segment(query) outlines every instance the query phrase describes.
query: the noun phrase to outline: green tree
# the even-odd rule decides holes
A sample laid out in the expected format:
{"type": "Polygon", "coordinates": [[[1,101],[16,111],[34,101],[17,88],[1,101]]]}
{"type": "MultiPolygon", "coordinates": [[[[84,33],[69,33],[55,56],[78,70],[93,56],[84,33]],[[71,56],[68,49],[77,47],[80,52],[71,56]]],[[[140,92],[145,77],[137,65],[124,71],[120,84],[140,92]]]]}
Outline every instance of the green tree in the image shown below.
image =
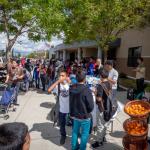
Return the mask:
{"type": "Polygon", "coordinates": [[[117,38],[120,33],[130,28],[137,26],[137,25],[143,17],[146,11],[147,11],[147,7],[150,2],[150,0],[83,0],[85,1],[79,0],[72,0],[68,1],[64,1],[64,10],[66,10],[64,13],[66,20],[64,24],[64,34],[65,34],[64,38],[66,42],[69,42],[88,39],[96,40],[101,49],[105,51],[105,57],[107,56],[107,52],[109,45],[109,43],[113,41],[117,38]]]}
{"type": "Polygon", "coordinates": [[[18,53],[17,57],[20,58],[21,57],[21,53],[18,53]]]}
{"type": "Polygon", "coordinates": [[[11,53],[11,50],[18,38],[20,36],[25,33],[27,33],[29,38],[30,39],[35,41],[44,40],[50,40],[51,36],[59,33],[61,28],[61,23],[63,20],[63,16],[61,13],[60,8],[61,4],[59,0],[0,0],[0,33],[5,33],[7,38],[6,53],[6,57],[8,58],[11,53]]]}
{"type": "MultiPolygon", "coordinates": [[[[139,26],[141,28],[146,26],[150,26],[150,2],[149,3],[147,3],[147,7],[146,8],[147,8],[139,24],[139,26]]],[[[150,0],[149,0],[150,1],[150,0]]]]}
{"type": "Polygon", "coordinates": [[[27,58],[36,58],[37,56],[35,52],[30,53],[28,56],[27,54],[27,58]]]}

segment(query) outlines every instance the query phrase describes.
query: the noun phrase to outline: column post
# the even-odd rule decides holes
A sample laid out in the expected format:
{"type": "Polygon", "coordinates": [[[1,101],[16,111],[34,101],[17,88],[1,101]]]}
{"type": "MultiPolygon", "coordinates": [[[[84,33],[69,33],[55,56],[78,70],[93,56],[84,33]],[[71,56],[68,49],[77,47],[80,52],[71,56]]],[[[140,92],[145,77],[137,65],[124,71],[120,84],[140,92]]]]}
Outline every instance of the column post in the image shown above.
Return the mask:
{"type": "Polygon", "coordinates": [[[77,56],[79,62],[81,59],[81,48],[78,48],[78,51],[77,56]]]}
{"type": "Polygon", "coordinates": [[[100,47],[98,45],[98,50],[97,57],[101,59],[102,59],[102,51],[100,47]]]}
{"type": "Polygon", "coordinates": [[[59,51],[56,51],[56,59],[59,59],[59,51]]]}
{"type": "Polygon", "coordinates": [[[63,61],[66,61],[66,50],[63,50],[63,61]]]}

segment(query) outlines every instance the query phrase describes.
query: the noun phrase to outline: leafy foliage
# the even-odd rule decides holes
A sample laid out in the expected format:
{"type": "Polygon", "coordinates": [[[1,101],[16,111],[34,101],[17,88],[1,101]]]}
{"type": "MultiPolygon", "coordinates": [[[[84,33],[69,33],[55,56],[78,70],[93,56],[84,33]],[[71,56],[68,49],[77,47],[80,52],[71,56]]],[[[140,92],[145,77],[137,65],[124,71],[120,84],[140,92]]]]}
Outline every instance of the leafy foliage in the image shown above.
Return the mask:
{"type": "Polygon", "coordinates": [[[64,21],[62,13],[60,7],[60,1],[58,0],[1,0],[0,3],[0,32],[4,32],[7,36],[7,40],[8,44],[6,46],[7,51],[10,51],[14,44],[17,40],[18,37],[26,32],[28,35],[29,39],[36,41],[48,39],[51,39],[51,36],[60,33],[61,25],[62,25],[62,21],[64,21]]]}
{"type": "Polygon", "coordinates": [[[100,46],[103,50],[107,50],[110,42],[116,39],[119,34],[126,29],[135,27],[140,21],[147,10],[147,5],[149,2],[149,0],[83,0],[85,1],[79,0],[71,0],[67,1],[62,1],[64,2],[65,18],[66,20],[64,26],[64,34],[65,34],[64,38],[66,42],[71,42],[75,40],[92,39],[97,41],[100,46]]]}
{"type": "Polygon", "coordinates": [[[146,20],[147,21],[150,15],[150,0],[83,0],[22,0],[0,0],[0,32],[4,32],[7,36],[7,40],[8,42],[6,47],[7,51],[11,51],[11,49],[17,40],[18,37],[26,32],[29,38],[34,41],[45,40],[50,40],[52,35],[58,35],[63,38],[65,42],[69,42],[82,40],[89,39],[96,40],[99,45],[102,49],[107,51],[110,42],[116,39],[117,36],[123,31],[129,28],[132,28],[136,26],[140,23],[147,24],[146,20]]]}
{"type": "Polygon", "coordinates": [[[30,53],[27,57],[28,58],[36,58],[37,56],[35,52],[30,53]]]}

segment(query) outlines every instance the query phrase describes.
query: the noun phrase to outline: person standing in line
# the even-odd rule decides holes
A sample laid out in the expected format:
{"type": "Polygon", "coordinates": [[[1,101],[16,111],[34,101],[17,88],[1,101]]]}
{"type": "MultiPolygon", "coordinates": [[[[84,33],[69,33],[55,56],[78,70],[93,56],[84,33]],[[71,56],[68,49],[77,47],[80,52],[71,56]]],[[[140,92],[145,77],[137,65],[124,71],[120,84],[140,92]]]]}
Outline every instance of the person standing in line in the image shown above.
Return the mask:
{"type": "Polygon", "coordinates": [[[111,60],[107,60],[105,63],[105,68],[109,73],[108,80],[112,85],[112,100],[113,110],[116,111],[118,106],[116,98],[117,90],[118,75],[118,71],[113,68],[113,61],[111,60]]]}
{"type": "Polygon", "coordinates": [[[47,69],[47,73],[46,71],[47,75],[47,80],[48,86],[50,86],[52,82],[52,61],[50,61],[48,66],[47,69]]]}
{"type": "Polygon", "coordinates": [[[101,71],[103,70],[103,66],[101,62],[101,59],[98,58],[96,61],[95,72],[94,73],[97,78],[99,76],[101,71]]]}
{"type": "Polygon", "coordinates": [[[42,85],[42,90],[45,91],[46,83],[46,68],[44,64],[41,64],[40,69],[39,67],[39,72],[42,85]]]}
{"type": "Polygon", "coordinates": [[[71,84],[76,84],[77,82],[76,76],[77,70],[75,67],[72,67],[72,70],[70,76],[69,75],[71,82],[71,84]]]}
{"type": "Polygon", "coordinates": [[[94,74],[94,67],[93,58],[90,58],[90,60],[87,70],[87,75],[89,75],[93,76],[94,74]]]}
{"type": "Polygon", "coordinates": [[[10,72],[12,68],[13,61],[14,59],[13,58],[9,58],[8,62],[7,63],[7,72],[10,72]]]}
{"type": "Polygon", "coordinates": [[[27,59],[27,61],[24,66],[26,68],[24,69],[28,69],[27,70],[31,75],[32,67],[30,59],[27,59]]]}
{"type": "Polygon", "coordinates": [[[92,94],[92,91],[86,86],[85,85],[86,74],[82,71],[80,72],[78,72],[76,77],[78,83],[71,86],[70,89],[69,95],[70,97],[70,115],[73,120],[72,140],[72,150],[76,150],[78,149],[82,150],[86,150],[86,145],[88,141],[91,124],[91,113],[94,108],[94,102],[92,94]],[[81,130],[81,141],[79,146],[78,140],[80,132],[81,130]]]}
{"type": "Polygon", "coordinates": [[[22,57],[21,60],[21,64],[24,68],[26,60],[25,57],[22,57]]]}
{"type": "Polygon", "coordinates": [[[20,86],[20,82],[23,78],[24,77],[23,68],[18,66],[18,65],[15,60],[13,60],[11,69],[9,69],[8,75],[7,75],[5,83],[11,84],[11,87],[16,87],[16,94],[14,102],[15,105],[18,105],[17,102],[18,95],[20,86]]]}
{"type": "Polygon", "coordinates": [[[59,95],[59,107],[60,105],[59,112],[59,116],[60,132],[61,136],[60,140],[60,144],[62,145],[65,144],[66,136],[66,128],[65,130],[66,122],[66,116],[68,115],[69,111],[69,86],[71,82],[67,75],[67,72],[65,70],[61,70],[63,71],[60,71],[59,80],[56,81],[53,85],[49,87],[48,91],[49,93],[54,89],[55,92],[56,90],[56,94],[59,95]],[[58,93],[59,89],[58,91],[58,86],[60,86],[60,93],[58,93]]]}
{"type": "Polygon", "coordinates": [[[38,62],[33,70],[33,79],[35,80],[36,88],[39,89],[40,84],[39,71],[39,65],[38,62]]]}
{"type": "MultiPolygon", "coordinates": [[[[136,72],[136,82],[137,90],[137,94],[141,94],[139,93],[144,92],[144,81],[146,69],[143,62],[143,58],[141,57],[137,59],[138,66],[137,67],[134,71],[136,72]]],[[[142,98],[141,96],[140,99],[142,98]]]]}
{"type": "Polygon", "coordinates": [[[96,103],[98,107],[97,114],[96,112],[97,124],[97,141],[96,141],[92,144],[92,148],[98,148],[98,147],[103,145],[103,144],[106,140],[105,135],[106,137],[106,129],[107,129],[103,111],[106,110],[107,110],[107,100],[108,96],[105,91],[103,87],[105,87],[105,88],[108,92],[111,91],[112,88],[110,83],[108,79],[109,72],[103,69],[102,71],[101,69],[100,76],[101,80],[101,84],[98,85],[96,93],[96,103]]]}
{"type": "Polygon", "coordinates": [[[53,84],[55,80],[55,61],[52,62],[51,71],[52,69],[51,78],[53,84]]]}

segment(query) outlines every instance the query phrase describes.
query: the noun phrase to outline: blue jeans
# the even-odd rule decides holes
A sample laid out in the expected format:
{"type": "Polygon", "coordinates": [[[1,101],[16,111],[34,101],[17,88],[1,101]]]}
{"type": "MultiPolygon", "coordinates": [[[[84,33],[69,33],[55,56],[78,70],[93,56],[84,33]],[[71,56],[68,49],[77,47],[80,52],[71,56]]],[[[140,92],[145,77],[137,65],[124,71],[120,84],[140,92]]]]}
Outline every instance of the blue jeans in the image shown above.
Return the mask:
{"type": "Polygon", "coordinates": [[[18,101],[18,97],[20,86],[20,82],[16,82],[18,83],[13,83],[11,87],[15,88],[15,92],[14,90],[15,93],[15,97],[14,102],[16,105],[18,101]]]}
{"type": "Polygon", "coordinates": [[[72,138],[72,150],[76,150],[77,149],[79,145],[78,140],[78,136],[80,133],[80,128],[81,130],[81,137],[80,150],[86,150],[86,145],[88,141],[90,128],[91,122],[91,120],[78,120],[74,119],[73,122],[72,138]]]}
{"type": "Polygon", "coordinates": [[[66,119],[67,113],[63,113],[59,112],[59,120],[60,128],[60,132],[61,136],[67,137],[66,136],[66,128],[65,130],[66,123],[66,119]]]}

